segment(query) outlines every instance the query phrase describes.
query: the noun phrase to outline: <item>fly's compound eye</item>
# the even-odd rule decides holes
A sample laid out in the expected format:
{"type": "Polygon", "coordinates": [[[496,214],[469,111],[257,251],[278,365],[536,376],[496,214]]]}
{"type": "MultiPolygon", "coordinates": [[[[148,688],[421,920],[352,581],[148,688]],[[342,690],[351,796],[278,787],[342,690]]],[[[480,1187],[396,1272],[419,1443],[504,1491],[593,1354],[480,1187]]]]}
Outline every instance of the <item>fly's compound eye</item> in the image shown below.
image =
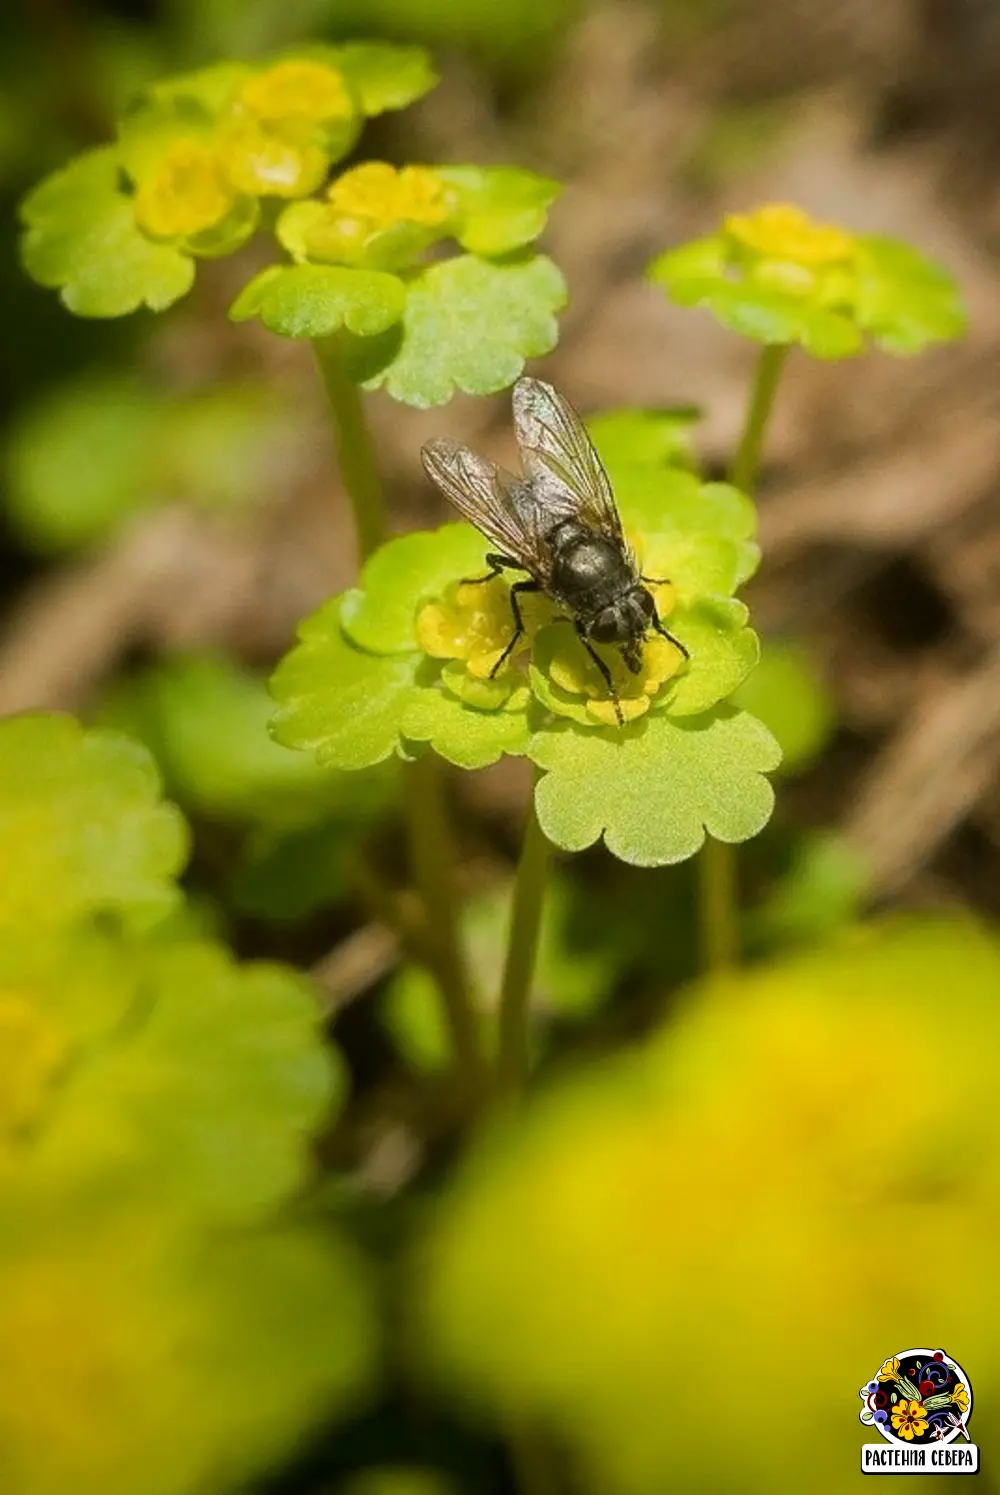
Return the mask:
{"type": "Polygon", "coordinates": [[[589,631],[592,638],[597,642],[610,644],[621,641],[627,631],[623,626],[623,620],[618,610],[612,607],[607,607],[597,614],[589,631]]]}

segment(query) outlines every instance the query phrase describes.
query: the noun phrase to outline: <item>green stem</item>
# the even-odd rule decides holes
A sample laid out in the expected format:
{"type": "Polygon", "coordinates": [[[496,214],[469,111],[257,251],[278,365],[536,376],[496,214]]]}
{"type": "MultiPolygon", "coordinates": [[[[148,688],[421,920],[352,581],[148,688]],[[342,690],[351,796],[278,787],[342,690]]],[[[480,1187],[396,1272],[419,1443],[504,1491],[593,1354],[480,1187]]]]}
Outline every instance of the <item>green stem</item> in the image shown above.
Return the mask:
{"type": "Polygon", "coordinates": [[[497,1082],[501,1095],[516,1092],[523,1085],[528,1065],[528,1027],[530,1000],[547,879],[550,866],[552,849],[539,824],[532,791],[515,882],[510,929],[499,1004],[497,1082]]]}
{"type": "MultiPolygon", "coordinates": [[[[732,967],[739,960],[738,859],[735,847],[708,836],[699,858],[699,916],[702,966],[708,971],[717,974],[732,967]]],[[[731,483],[752,497],[756,485],[765,434],[788,351],[788,345],[764,345],[759,357],[742,436],[732,465],[731,483]]]]}
{"type": "Polygon", "coordinates": [[[382,487],[375,455],[374,445],[365,415],[361,392],[344,367],[342,340],[335,336],[314,339],[313,343],[329,405],[332,413],[341,474],[354,516],[359,554],[363,563],[388,536],[382,487]]]}
{"type": "Polygon", "coordinates": [[[778,385],[789,348],[784,344],[770,344],[763,347],[760,355],[744,429],[732,468],[731,483],[752,497],[756,483],[766,427],[771,413],[778,385]]]}
{"type": "Polygon", "coordinates": [[[405,796],[412,874],[428,918],[425,936],[429,963],[438,982],[459,1074],[471,1084],[481,1071],[480,1043],[476,1013],[472,1002],[458,928],[458,898],[454,872],[456,857],[451,825],[445,800],[442,761],[429,751],[408,766],[405,796]]]}
{"type": "Polygon", "coordinates": [[[737,964],[739,953],[738,924],[738,864],[735,847],[707,836],[699,857],[699,907],[702,967],[710,973],[718,974],[737,964]]]}

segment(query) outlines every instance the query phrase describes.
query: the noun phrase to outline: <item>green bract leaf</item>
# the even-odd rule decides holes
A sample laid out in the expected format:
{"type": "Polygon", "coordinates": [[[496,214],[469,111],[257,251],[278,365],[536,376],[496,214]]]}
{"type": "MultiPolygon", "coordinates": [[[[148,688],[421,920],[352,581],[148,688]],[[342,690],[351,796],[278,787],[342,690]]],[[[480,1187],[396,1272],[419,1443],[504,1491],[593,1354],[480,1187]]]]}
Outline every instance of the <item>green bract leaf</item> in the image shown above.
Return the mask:
{"type": "Polygon", "coordinates": [[[691,657],[687,667],[663,691],[663,709],[673,716],[691,716],[705,711],[731,695],[753,670],[759,659],[759,644],[756,634],[745,625],[749,613],[743,604],[732,599],[705,596],[689,606],[679,608],[668,619],[670,630],[687,648],[691,657]]]}
{"type": "Polygon", "coordinates": [[[431,532],[416,532],[387,541],[365,564],[358,589],[344,595],[340,625],[356,644],[376,654],[403,653],[416,647],[415,620],[420,604],[442,594],[448,584],[458,578],[482,575],[487,568],[485,561],[486,541],[470,524],[452,523],[431,532]]]}
{"type": "Polygon", "coordinates": [[[856,236],[834,226],[816,223],[796,207],[771,204],[748,214],[730,215],[720,233],[670,250],[651,263],[648,274],[682,305],[708,307],[724,325],[758,342],[776,344],[800,343],[818,358],[843,358],[861,350],[865,333],[891,352],[912,353],[934,341],[953,339],[965,328],[965,315],[952,278],[940,267],[903,243],[878,236],[856,236]]]}
{"type": "Polygon", "coordinates": [[[173,883],[186,858],[187,838],[184,823],[176,808],[162,801],[158,774],[146,749],[115,733],[86,732],[70,717],[42,714],[8,718],[0,727],[0,927],[9,930],[65,926],[101,910],[111,910],[135,926],[151,924],[168,912],[180,897],[173,883]]]}
{"type": "Polygon", "coordinates": [[[933,342],[951,340],[961,336],[967,326],[967,318],[955,281],[945,270],[905,243],[879,236],[864,236],[859,239],[858,287],[858,320],[879,345],[894,353],[906,355],[918,352],[933,342]]]}
{"type": "Polygon", "coordinates": [[[523,169],[510,167],[443,166],[434,168],[436,175],[453,189],[457,198],[458,225],[455,235],[462,247],[474,254],[492,256],[506,254],[533,241],[544,229],[548,208],[560,191],[559,183],[523,169]]]}
{"type": "Polygon", "coordinates": [[[604,412],[589,418],[585,424],[607,467],[618,472],[634,467],[644,470],[674,465],[686,468],[694,466],[691,443],[692,429],[701,417],[700,408],[691,406],[660,410],[626,409],[604,412]]]}
{"type": "Polygon", "coordinates": [[[836,720],[834,703],[825,687],[807,650],[796,643],[767,640],[759,663],[737,692],[733,703],[760,718],[779,741],[782,751],[782,772],[793,772],[804,767],[823,750],[834,728],[836,720]]]}
{"type": "Polygon", "coordinates": [[[402,717],[414,689],[420,654],[374,655],[355,646],[341,628],[341,597],[334,597],[299,627],[299,644],[281,661],[271,681],[271,693],[280,705],[270,724],[274,737],[285,746],[314,752],[320,765],[344,769],[366,768],[383,760],[399,748],[402,717]]]}
{"type": "Polygon", "coordinates": [[[364,339],[384,332],[401,319],[407,299],[403,283],[395,276],[378,271],[354,269],[341,266],[298,265],[289,267],[271,266],[260,273],[245,287],[229,311],[232,319],[238,322],[257,316],[271,331],[290,338],[319,338],[346,329],[364,339]]]}
{"type": "Polygon", "coordinates": [[[457,390],[474,394],[492,393],[512,383],[522,371],[526,359],[548,353],[557,340],[556,312],[566,303],[565,282],[555,265],[544,256],[513,258],[501,263],[465,255],[429,266],[409,281],[400,344],[386,347],[381,368],[367,379],[368,388],[385,387],[393,397],[422,409],[446,403],[457,390]]]}
{"type": "Polygon", "coordinates": [[[339,68],[357,96],[366,115],[374,116],[386,111],[403,108],[429,92],[439,80],[426,50],[418,46],[398,46],[376,42],[358,42],[330,48],[313,49],[317,55],[324,55],[339,68]]]}
{"type": "Polygon", "coordinates": [[[700,482],[695,475],[675,468],[624,466],[610,460],[608,468],[626,530],[643,538],[641,565],[645,575],[666,577],[673,584],[679,601],[689,602],[708,591],[728,596],[753,575],[759,560],[759,549],[753,539],[757,515],[751,500],[729,484],[700,482]]]}
{"type": "Polygon", "coordinates": [[[749,715],[723,708],[703,717],[676,721],[656,711],[623,730],[584,730],[567,721],[535,736],[527,753],[545,772],[534,793],[540,823],[548,839],[566,850],[579,851],[603,837],[610,851],[621,859],[637,865],[662,865],[685,860],[700,848],[706,830],[720,841],[737,842],[751,838],[766,824],[773,806],[773,792],[763,775],[777,767],[781,751],[765,727],[749,715]]]}
{"type": "Polygon", "coordinates": [[[148,240],[135,225],[132,199],[120,191],[118,158],[115,149],[104,148],[87,153],[40,184],[22,203],[21,214],[27,228],[21,248],[26,271],[43,286],[58,290],[68,310],[85,317],[119,317],[144,306],[159,312],[188,292],[195,276],[192,259],[171,245],[148,240]]]}
{"type": "Polygon", "coordinates": [[[524,710],[476,710],[442,689],[426,688],[414,693],[405,706],[402,721],[402,732],[406,738],[428,743],[439,755],[459,767],[467,769],[483,768],[498,761],[504,754],[519,755],[525,752],[532,735],[524,710]]]}
{"type": "Polygon", "coordinates": [[[263,963],[238,967],[226,949],[205,942],[157,941],[143,948],[106,950],[82,941],[70,945],[41,971],[33,971],[15,946],[0,963],[8,990],[12,984],[34,1020],[38,1037],[57,1045],[65,1069],[35,1116],[31,1146],[13,1146],[11,1157],[33,1192],[59,1191],[66,1199],[109,1187],[171,1207],[181,1219],[246,1222],[296,1190],[309,1174],[308,1140],[346,1089],[340,1065],[320,1040],[318,1004],[306,981],[292,971],[263,963]]]}

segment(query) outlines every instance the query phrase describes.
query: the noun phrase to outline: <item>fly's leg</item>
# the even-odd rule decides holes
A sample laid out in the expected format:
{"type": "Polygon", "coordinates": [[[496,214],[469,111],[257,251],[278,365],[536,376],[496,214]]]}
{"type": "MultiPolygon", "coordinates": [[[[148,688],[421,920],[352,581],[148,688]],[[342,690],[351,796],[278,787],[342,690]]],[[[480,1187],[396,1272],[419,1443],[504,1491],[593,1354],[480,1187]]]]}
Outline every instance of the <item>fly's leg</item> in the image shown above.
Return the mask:
{"type": "MultiPolygon", "coordinates": [[[[665,628],[655,611],[651,626],[655,629],[655,631],[672,643],[682,654],[685,660],[690,660],[690,653],[686,646],[665,628]]],[[[670,585],[668,578],[658,578],[640,575],[640,581],[648,585],[670,585]]]]}
{"type": "Polygon", "coordinates": [[[574,620],[574,628],[581,642],[602,676],[614,707],[619,726],[624,727],[625,721],[621,709],[619,697],[614,685],[611,673],[606,663],[602,660],[593,647],[582,624],[578,620],[574,620]]]}
{"type": "Polygon", "coordinates": [[[656,632],[669,641],[680,651],[685,660],[690,660],[690,653],[686,646],[670,632],[666,628],[658,617],[654,618],[652,625],[656,632]]]}
{"type": "MultiPolygon", "coordinates": [[[[536,580],[525,580],[512,584],[510,591],[510,602],[515,624],[515,630],[503,652],[491,670],[489,678],[494,678],[508,659],[525,629],[519,602],[519,594],[536,593],[543,589],[536,580]]],[[[487,556],[491,564],[500,557],[487,556]]]]}
{"type": "Polygon", "coordinates": [[[486,560],[491,569],[483,575],[473,578],[463,578],[460,584],[469,585],[478,585],[488,583],[506,569],[524,570],[525,569],[517,560],[498,553],[487,553],[486,560]]]}

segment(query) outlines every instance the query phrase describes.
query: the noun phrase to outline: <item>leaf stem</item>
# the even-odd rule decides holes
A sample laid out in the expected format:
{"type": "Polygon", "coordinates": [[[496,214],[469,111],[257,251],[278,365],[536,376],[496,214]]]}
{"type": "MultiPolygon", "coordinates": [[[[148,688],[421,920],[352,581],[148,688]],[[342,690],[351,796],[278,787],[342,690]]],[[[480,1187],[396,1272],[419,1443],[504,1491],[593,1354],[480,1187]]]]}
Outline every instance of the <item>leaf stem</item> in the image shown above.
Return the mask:
{"type": "Polygon", "coordinates": [[[738,922],[738,864],[734,846],[707,835],[698,859],[699,879],[699,906],[702,968],[713,974],[719,974],[737,964],[739,953],[738,922]]]}
{"type": "Polygon", "coordinates": [[[523,1085],[528,1065],[528,1025],[531,989],[535,966],[546,884],[551,863],[552,849],[538,822],[533,789],[531,794],[515,882],[509,935],[499,1003],[498,1030],[497,1087],[501,1095],[516,1092],[523,1085]]]}
{"type": "Polygon", "coordinates": [[[482,1069],[478,1026],[458,930],[458,900],[455,875],[455,845],[444,792],[442,761],[429,751],[408,766],[405,802],[412,874],[427,916],[425,938],[428,962],[438,983],[452,1042],[457,1071],[472,1085],[482,1069]]]}
{"type": "Polygon", "coordinates": [[[382,487],[376,460],[374,445],[365,415],[361,392],[344,365],[342,339],[336,335],[314,339],[313,344],[332,417],[342,479],[353,511],[359,554],[363,563],[388,536],[382,487]]]}
{"type": "MultiPolygon", "coordinates": [[[[718,973],[731,968],[739,960],[739,920],[738,857],[735,847],[707,836],[699,860],[699,917],[702,966],[711,973],[718,973]]],[[[752,498],[757,481],[766,430],[789,349],[786,344],[767,344],[761,349],[743,431],[731,470],[731,483],[752,498]]]]}
{"type": "Polygon", "coordinates": [[[731,471],[731,483],[752,497],[756,483],[766,427],[771,413],[778,385],[789,349],[787,344],[767,344],[761,350],[744,428],[731,471]]]}

